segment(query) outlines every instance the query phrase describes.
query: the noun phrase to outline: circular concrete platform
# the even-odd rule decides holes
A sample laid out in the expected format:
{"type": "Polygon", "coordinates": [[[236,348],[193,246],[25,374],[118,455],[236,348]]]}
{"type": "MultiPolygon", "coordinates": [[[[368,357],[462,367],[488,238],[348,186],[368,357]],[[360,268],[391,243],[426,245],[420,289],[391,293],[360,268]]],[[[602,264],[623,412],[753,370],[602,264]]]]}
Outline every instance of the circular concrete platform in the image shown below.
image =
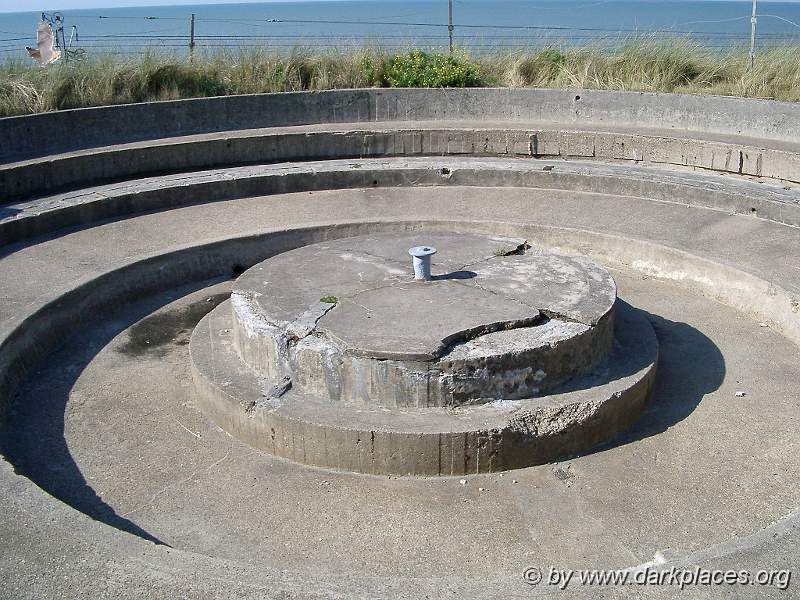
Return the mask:
{"type": "Polygon", "coordinates": [[[446,475],[501,471],[545,462],[587,449],[618,434],[636,419],[653,385],[658,344],[649,323],[629,307],[616,305],[616,285],[607,270],[585,257],[554,254],[520,239],[464,233],[375,233],[315,244],[274,256],[248,270],[234,283],[231,299],[202,320],[190,339],[192,363],[199,403],[224,430],[258,448],[302,463],[373,474],[446,475]],[[407,250],[423,237],[438,248],[431,281],[415,281],[407,250]]]}
{"type": "Polygon", "coordinates": [[[393,233],[356,237],[314,244],[270,258],[239,276],[232,292],[234,346],[244,362],[276,385],[285,379],[292,387],[338,401],[395,406],[449,406],[503,399],[513,400],[539,395],[587,372],[606,356],[611,345],[616,287],[607,271],[586,257],[556,255],[541,247],[531,248],[525,240],[465,233],[393,233]],[[424,237],[441,249],[433,261],[434,275],[430,282],[415,281],[407,249],[424,237]]]}

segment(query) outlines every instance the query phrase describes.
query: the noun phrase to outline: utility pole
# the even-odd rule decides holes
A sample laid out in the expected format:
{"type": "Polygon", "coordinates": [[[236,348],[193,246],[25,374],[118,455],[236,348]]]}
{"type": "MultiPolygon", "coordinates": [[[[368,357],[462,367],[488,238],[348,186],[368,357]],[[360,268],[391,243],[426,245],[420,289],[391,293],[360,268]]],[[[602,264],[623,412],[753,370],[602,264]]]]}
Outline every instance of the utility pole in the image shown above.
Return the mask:
{"type": "Polygon", "coordinates": [[[753,0],[752,5],[751,28],[751,41],[749,57],[750,59],[750,69],[754,68],[755,59],[756,43],[757,14],[757,0],[753,0]]]}
{"type": "Polygon", "coordinates": [[[193,13],[191,14],[190,27],[189,50],[190,60],[193,61],[194,59],[195,37],[195,14],[193,13]]]}
{"type": "Polygon", "coordinates": [[[448,0],[449,18],[448,22],[449,38],[449,50],[452,54],[453,50],[453,32],[454,28],[453,23],[453,0],[448,0]]]}

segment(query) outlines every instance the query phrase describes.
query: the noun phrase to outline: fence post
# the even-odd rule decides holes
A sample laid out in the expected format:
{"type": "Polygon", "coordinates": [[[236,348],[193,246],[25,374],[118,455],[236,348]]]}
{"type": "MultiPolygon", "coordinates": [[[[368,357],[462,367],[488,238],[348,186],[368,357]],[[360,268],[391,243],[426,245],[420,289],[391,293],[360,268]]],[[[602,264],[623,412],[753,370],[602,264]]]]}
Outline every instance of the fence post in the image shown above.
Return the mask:
{"type": "Polygon", "coordinates": [[[194,59],[195,37],[195,14],[193,13],[191,14],[190,27],[189,50],[190,60],[193,61],[194,59]]]}
{"type": "Polygon", "coordinates": [[[750,69],[754,69],[756,46],[756,39],[757,17],[757,0],[753,0],[752,5],[751,28],[751,41],[749,57],[750,59],[750,69]]]}
{"type": "Polygon", "coordinates": [[[449,50],[452,54],[453,48],[453,32],[454,28],[453,23],[453,0],[448,0],[448,10],[449,18],[448,22],[449,40],[449,50]]]}

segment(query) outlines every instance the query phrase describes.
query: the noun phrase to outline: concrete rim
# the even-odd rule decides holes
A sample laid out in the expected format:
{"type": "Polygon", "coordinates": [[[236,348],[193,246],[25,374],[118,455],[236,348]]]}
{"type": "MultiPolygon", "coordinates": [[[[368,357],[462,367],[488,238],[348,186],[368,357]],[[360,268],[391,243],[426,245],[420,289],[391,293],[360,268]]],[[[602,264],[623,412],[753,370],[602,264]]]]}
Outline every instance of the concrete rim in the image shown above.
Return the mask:
{"type": "Polygon", "coordinates": [[[457,411],[441,407],[380,409],[327,400],[291,390],[279,398],[264,400],[264,382],[254,373],[246,373],[229,339],[232,322],[230,307],[225,302],[203,317],[191,336],[190,350],[197,400],[204,412],[224,430],[254,447],[298,463],[345,471],[382,475],[447,476],[500,472],[549,462],[586,451],[627,428],[637,418],[653,387],[659,345],[648,321],[624,303],[617,307],[615,346],[606,364],[560,393],[514,402],[513,406],[490,404],[465,407],[457,411]]]}

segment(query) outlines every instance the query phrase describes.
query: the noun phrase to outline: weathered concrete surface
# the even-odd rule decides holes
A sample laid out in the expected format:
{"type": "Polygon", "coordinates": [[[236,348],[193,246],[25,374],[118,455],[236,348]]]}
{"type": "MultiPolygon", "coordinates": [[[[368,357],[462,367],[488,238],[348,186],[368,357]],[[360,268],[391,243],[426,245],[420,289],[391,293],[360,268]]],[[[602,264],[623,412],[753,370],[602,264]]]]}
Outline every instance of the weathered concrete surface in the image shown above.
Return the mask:
{"type": "MultiPolygon", "coordinates": [[[[530,191],[502,190],[503,203],[494,201],[498,218],[513,222],[525,213],[529,224],[494,223],[490,227],[507,235],[523,235],[549,245],[633,266],[655,276],[669,278],[740,308],[775,327],[794,340],[800,340],[800,324],[797,318],[799,251],[789,250],[798,242],[794,230],[759,220],[691,209],[633,199],[547,192],[545,197],[533,198],[530,191]],[[564,217],[569,214],[570,232],[553,226],[565,223],[564,217]],[[604,234],[589,233],[594,227],[604,234]]],[[[375,230],[376,224],[358,223],[348,227],[328,225],[303,231],[251,236],[227,254],[219,243],[197,251],[180,250],[164,259],[155,257],[131,268],[131,259],[123,260],[116,252],[152,253],[152,241],[158,237],[171,251],[185,244],[194,245],[203,222],[209,238],[249,229],[260,219],[297,219],[299,214],[311,223],[327,210],[357,218],[363,216],[362,193],[336,200],[338,191],[303,197],[307,211],[298,212],[297,196],[270,199],[270,213],[264,214],[262,199],[196,207],[100,226],[102,247],[91,231],[68,234],[64,241],[78,253],[76,259],[63,265],[61,250],[41,261],[20,248],[2,261],[11,272],[47,273],[58,263],[58,281],[69,281],[69,273],[80,273],[85,265],[98,265],[92,276],[105,275],[94,284],[78,289],[48,286],[20,301],[33,325],[22,334],[14,330],[22,318],[4,318],[0,328],[11,336],[4,341],[2,358],[9,384],[26,373],[51,344],[63,339],[63,325],[77,326],[110,302],[105,300],[120,284],[103,272],[126,265],[123,290],[135,290],[145,282],[160,286],[198,276],[231,273],[274,253],[333,236],[356,235],[375,230]],[[73,293],[83,301],[78,309],[54,299],[73,293]],[[181,223],[192,222],[192,233],[182,232],[181,223]],[[147,224],[155,230],[141,230],[138,223],[147,224]],[[199,213],[208,215],[205,221],[192,217],[199,213]],[[248,208],[239,214],[233,206],[244,206],[248,208]],[[158,284],[148,282],[152,275],[157,275],[158,284]],[[117,262],[107,262],[117,255],[117,262]]],[[[369,192],[368,204],[382,215],[392,229],[405,225],[390,220],[403,217],[408,209],[446,219],[454,209],[466,214],[482,215],[481,203],[491,197],[489,190],[416,190],[369,192]]],[[[487,231],[480,223],[461,222],[444,227],[487,231]]],[[[5,292],[19,298],[20,288],[16,285],[5,292]]],[[[13,274],[6,281],[18,281],[13,274]]]]}
{"type": "MultiPolygon", "coordinates": [[[[433,260],[435,281],[410,287],[431,293],[438,289],[454,290],[456,285],[476,287],[469,268],[478,263],[498,258],[495,254],[515,251],[526,240],[507,238],[452,234],[437,232],[402,233],[371,235],[319,243],[276,256],[244,273],[237,281],[236,293],[251,298],[259,311],[272,325],[287,326],[323,297],[332,296],[344,300],[397,283],[413,283],[413,273],[408,248],[420,242],[423,237],[442,249],[433,260]]],[[[427,358],[433,358],[445,336],[427,332],[427,327],[412,322],[410,336],[419,335],[427,349],[427,358]]],[[[535,319],[539,316],[535,306],[523,306],[517,301],[510,310],[516,309],[519,318],[535,319]]],[[[489,311],[489,322],[502,319],[496,316],[498,310],[487,303],[484,310],[489,311]]],[[[483,322],[484,317],[479,315],[477,323],[483,322]]],[[[448,318],[442,309],[440,317],[448,318]]],[[[436,307],[431,305],[430,310],[436,312],[436,307]]]]}
{"type": "Polygon", "coordinates": [[[410,158],[402,159],[329,161],[241,167],[151,178],[90,188],[7,205],[0,210],[0,239],[11,242],[51,233],[60,229],[148,211],[163,210],[192,204],[283,193],[353,188],[436,186],[518,187],[599,193],[710,208],[768,219],[800,227],[800,191],[783,186],[737,178],[673,172],[648,168],[575,161],[549,161],[541,166],[524,160],[448,158],[410,158]]]}
{"type": "Polygon", "coordinates": [[[586,258],[553,255],[540,248],[528,249],[524,239],[466,234],[418,232],[362,236],[316,244],[275,256],[245,272],[238,280],[233,290],[233,344],[242,359],[260,374],[274,380],[285,379],[309,393],[336,400],[394,406],[442,406],[497,399],[518,399],[541,394],[587,371],[605,357],[611,347],[616,287],[606,271],[586,258]],[[487,355],[480,347],[460,352],[457,347],[493,331],[526,328],[525,335],[517,336],[515,352],[504,353],[497,347],[487,355]],[[428,282],[414,282],[407,249],[424,241],[440,249],[434,260],[434,279],[428,282]],[[550,325],[541,337],[539,326],[554,319],[586,325],[583,329],[550,325]],[[529,343],[523,350],[518,347],[524,339],[529,343]]]}
{"type": "MultiPolygon", "coordinates": [[[[95,330],[87,327],[30,385],[15,419],[17,469],[36,484],[0,465],[3,505],[1,534],[2,556],[3,596],[22,598],[183,596],[192,598],[354,596],[484,598],[488,595],[518,598],[554,594],[554,588],[526,586],[520,573],[529,566],[568,568],[622,568],[646,563],[662,550],[672,564],[737,569],[798,568],[796,524],[784,518],[797,503],[797,440],[792,428],[796,403],[794,346],[773,331],[717,303],[636,273],[615,273],[622,297],[653,314],[663,344],[656,399],[634,430],[609,448],[559,464],[533,467],[500,477],[496,474],[438,479],[371,477],[306,468],[256,452],[214,427],[191,400],[183,334],[158,342],[142,336],[149,319],[125,332],[141,315],[127,313],[95,330]],[[109,507],[93,520],[69,506],[83,489],[109,507]],[[113,514],[120,515],[169,546],[159,546],[112,528],[113,514]],[[139,340],[139,354],[131,354],[130,340],[139,340]],[[744,387],[749,397],[737,400],[733,394],[744,387]]],[[[205,300],[225,290],[211,289],[194,293],[162,311],[160,321],[191,331],[191,324],[178,317],[184,305],[214,306],[205,300]]],[[[719,598],[720,588],[673,588],[635,588],[637,598],[719,598]]],[[[755,586],[726,588],[732,597],[785,598],[794,595],[794,580],[788,592],[755,586]]],[[[622,598],[630,590],[571,587],[567,597],[622,598]]]]}
{"type": "MultiPolygon", "coordinates": [[[[375,474],[431,476],[495,472],[549,462],[585,450],[622,432],[633,423],[649,395],[655,376],[658,344],[648,321],[627,306],[617,308],[614,351],[597,367],[571,380],[567,388],[542,397],[458,407],[389,408],[332,402],[325,391],[298,385],[275,397],[268,394],[275,382],[262,379],[243,364],[232,343],[233,318],[229,307],[223,304],[202,320],[195,329],[190,344],[192,371],[197,392],[196,402],[223,430],[261,450],[302,463],[348,471],[375,474]]],[[[403,396],[409,386],[403,381],[391,381],[403,396]]],[[[309,379],[314,375],[307,370],[301,375],[309,379]]]]}
{"type": "Polygon", "coordinates": [[[590,90],[494,89],[427,90],[423,89],[370,89],[252,95],[150,103],[66,111],[0,119],[0,161],[52,154],[83,148],[207,132],[322,123],[346,123],[392,121],[485,120],[606,125],[625,125],[631,127],[728,134],[797,142],[798,108],[796,104],[736,98],[635,92],[631,93],[590,90]]]}
{"type": "MultiPolygon", "coordinates": [[[[42,597],[528,597],[553,590],[520,581],[524,567],[641,567],[800,568],[796,486],[796,343],[800,342],[800,244],[796,191],[777,183],[746,181],[739,173],[769,174],[765,164],[792,175],[797,150],[797,106],[757,101],[589,92],[369,90],[335,97],[326,94],[282,97],[266,112],[264,97],[107,108],[0,122],[0,148],[19,158],[32,155],[24,140],[44,137],[53,143],[46,153],[159,138],[179,171],[198,159],[203,151],[189,148],[183,163],[171,153],[181,142],[163,137],[319,120],[320,140],[334,120],[345,130],[376,132],[359,147],[375,153],[397,151],[396,122],[424,118],[433,124],[419,129],[450,129],[443,119],[472,120],[490,115],[513,124],[488,128],[514,132],[505,143],[505,156],[553,150],[540,146],[533,123],[553,124],[560,157],[586,154],[587,161],[473,159],[474,170],[448,155],[417,169],[374,166],[352,159],[348,171],[361,171],[358,177],[321,164],[183,174],[5,204],[0,210],[0,571],[3,596],[42,597]],[[160,313],[103,351],[106,341],[158,305],[148,295],[214,276],[229,277],[277,252],[346,235],[426,228],[522,237],[629,270],[630,300],[649,311],[663,350],[654,403],[630,435],[571,463],[518,470],[517,483],[493,475],[413,481],[321,472],[251,451],[210,425],[193,405],[185,345],[189,326],[205,309],[160,313]],[[649,165],[605,165],[597,157],[618,155],[637,162],[636,148],[653,147],[649,165]],[[694,164],[720,166],[732,176],[677,172],[694,164]],[[632,158],[613,146],[616,141],[635,144],[632,158]],[[370,127],[352,128],[367,107],[370,127]],[[675,129],[662,144],[655,129],[675,129]],[[58,134],[66,128],[82,130],[81,137],[58,134]]],[[[636,589],[637,597],[793,597],[794,588],[782,593],[774,587],[636,589]]],[[[427,139],[444,153],[483,150],[472,135],[432,133],[427,139]]],[[[74,164],[110,166],[125,153],[89,151],[74,164]]],[[[623,597],[629,590],[575,590],[577,597],[623,597]]],[[[150,165],[161,149],[146,152],[127,172],[150,165]]]]}
{"type": "MultiPolygon", "coordinates": [[[[720,420],[718,416],[722,406],[727,406],[739,385],[732,378],[720,390],[719,403],[706,406],[708,420],[701,422],[699,431],[672,439],[666,447],[652,446],[652,452],[641,454],[641,443],[628,446],[633,454],[618,455],[607,452],[597,455],[598,459],[613,458],[630,490],[650,490],[655,495],[641,498],[643,514],[652,516],[644,519],[649,525],[631,528],[631,494],[625,494],[623,507],[611,499],[620,499],[619,477],[611,477],[613,485],[587,481],[580,489],[607,490],[608,498],[598,499],[592,506],[608,506],[620,520],[619,525],[601,529],[604,531],[630,531],[640,548],[635,559],[637,564],[652,557],[652,547],[700,548],[709,543],[721,543],[718,553],[728,547],[729,530],[746,535],[754,526],[740,520],[745,517],[763,518],[756,527],[768,527],[776,513],[767,511],[767,497],[761,494],[768,482],[772,486],[770,489],[793,490],[793,486],[781,486],[780,478],[774,478],[768,468],[759,465],[772,464],[779,458],[788,458],[794,454],[785,452],[792,442],[786,437],[775,437],[775,431],[785,432],[786,416],[776,412],[765,412],[776,421],[765,422],[762,414],[755,421],[745,412],[740,415],[740,421],[720,420]],[[757,452],[753,457],[745,450],[758,444],[741,444],[741,432],[759,423],[753,434],[770,429],[770,435],[766,437],[777,449],[767,453],[757,452]],[[690,530],[702,540],[688,543],[683,537],[688,529],[678,525],[673,531],[672,539],[662,533],[654,535],[658,524],[682,523],[691,518],[694,525],[690,530]],[[725,440],[735,443],[735,456],[742,456],[733,460],[730,453],[704,453],[697,444],[702,440],[717,442],[725,440]],[[686,492],[707,492],[708,494],[697,508],[689,508],[674,489],[678,471],[681,473],[682,487],[680,489],[684,495],[686,492]],[[727,507],[736,509],[728,518],[709,513],[710,499],[721,497],[737,498],[727,507]],[[643,469],[654,476],[654,485],[643,485],[639,469],[632,468],[631,456],[638,456],[646,467],[643,469]],[[751,493],[760,500],[757,509],[745,510],[742,503],[745,493],[751,493]],[[716,465],[705,464],[697,471],[697,456],[701,454],[706,462],[711,455],[723,460],[716,465]],[[720,428],[734,427],[739,431],[738,438],[725,434],[720,428]],[[720,530],[719,522],[732,517],[730,529],[720,530]],[[713,475],[725,484],[722,488],[707,479],[713,475]],[[740,465],[746,464],[753,468],[742,471],[740,465]],[[686,454],[680,457],[674,454],[681,449],[686,454]],[[654,506],[653,498],[663,498],[654,506]],[[752,479],[757,472],[762,479],[752,479]],[[678,517],[673,510],[682,509],[678,517]],[[659,464],[659,469],[653,469],[652,464],[659,464]],[[663,471],[669,464],[671,470],[663,471]]],[[[9,588],[26,593],[21,586],[35,572],[40,577],[39,597],[64,593],[63,575],[68,575],[68,585],[87,593],[105,590],[103,593],[124,596],[138,593],[145,588],[152,594],[153,586],[161,590],[182,590],[190,595],[213,597],[234,589],[260,596],[276,593],[278,589],[300,596],[310,588],[304,583],[311,571],[305,570],[302,575],[284,572],[279,575],[265,568],[263,552],[253,552],[260,557],[254,571],[239,563],[230,561],[242,559],[241,531],[238,527],[213,526],[213,532],[231,531],[230,543],[238,539],[238,550],[223,554],[224,559],[212,559],[171,549],[168,554],[143,542],[140,544],[129,542],[127,537],[104,533],[109,529],[76,516],[75,514],[8,471],[5,474],[14,484],[4,484],[3,489],[15,489],[14,496],[3,500],[9,508],[6,514],[13,521],[4,524],[6,535],[11,536],[18,554],[27,563],[9,562],[9,588]],[[53,516],[49,530],[32,530],[21,525],[44,512],[53,516]],[[45,561],[53,557],[52,552],[68,554],[69,559],[56,559],[47,565],[49,576],[42,577],[33,565],[41,565],[43,548],[47,549],[45,561]],[[63,537],[70,540],[69,545],[53,544],[52,538],[56,526],[71,534],[63,537]],[[93,579],[76,578],[77,554],[90,561],[82,568],[81,573],[90,573],[93,579]],[[250,581],[253,587],[243,588],[241,582],[250,581]],[[192,575],[200,568],[205,576],[192,575]],[[140,558],[133,561],[126,557],[135,556],[140,558]],[[45,535],[48,541],[44,546],[42,540],[45,535]]],[[[287,218],[298,218],[297,196],[273,198],[268,216],[259,202],[229,202],[224,208],[220,204],[193,207],[159,215],[148,215],[121,222],[109,223],[92,230],[80,231],[67,236],[20,250],[0,262],[0,268],[19,272],[20,260],[37,270],[38,276],[30,278],[22,287],[17,280],[13,281],[22,310],[30,311],[49,296],[58,296],[63,292],[52,281],[74,281],[75,273],[96,272],[125,259],[137,247],[153,252],[153,239],[169,248],[184,241],[197,243],[199,235],[217,236],[226,234],[224,228],[253,227],[258,219],[268,219],[273,224],[283,213],[287,218]],[[229,219],[223,221],[215,211],[223,211],[229,219]],[[57,265],[53,257],[60,256],[62,262],[57,265]],[[65,252],[71,258],[64,263],[65,252]],[[93,246],[86,242],[94,240],[93,246]]],[[[742,240],[756,238],[786,247],[797,241],[794,232],[787,238],[782,234],[783,229],[767,222],[710,212],[704,213],[696,209],[674,213],[674,207],[646,202],[644,205],[609,199],[605,203],[601,196],[573,196],[573,204],[565,203],[565,197],[555,198],[549,193],[547,198],[533,199],[530,193],[511,190],[502,193],[502,202],[493,203],[497,216],[525,214],[527,219],[548,223],[548,219],[558,219],[562,225],[595,227],[605,232],[623,233],[631,236],[647,235],[658,238],[658,232],[665,232],[665,223],[670,223],[675,243],[683,248],[694,248],[706,255],[739,255],[742,240]],[[619,214],[620,211],[629,216],[629,220],[604,221],[604,215],[619,214]],[[557,205],[563,212],[554,211],[557,205]],[[710,250],[709,245],[718,245],[710,250]]],[[[327,593],[338,589],[343,594],[354,586],[367,586],[373,595],[414,595],[430,590],[433,595],[440,595],[444,588],[461,590],[462,595],[484,596],[488,587],[508,595],[529,596],[530,590],[519,583],[517,565],[520,559],[506,562],[504,556],[491,551],[492,561],[486,562],[481,553],[470,552],[471,560],[465,561],[459,556],[454,561],[473,568],[470,578],[428,580],[393,578],[391,581],[373,576],[364,581],[348,571],[340,580],[331,575],[329,570],[312,571],[319,574],[317,581],[326,581],[327,593]],[[497,574],[504,572],[499,565],[515,565],[507,568],[505,578],[497,574]],[[472,579],[475,572],[486,573],[480,580],[472,579]],[[483,570],[475,571],[475,560],[484,565],[483,570]]],[[[685,315],[704,315],[705,317],[720,316],[712,331],[715,339],[722,334],[731,334],[730,350],[742,358],[735,363],[748,366],[744,372],[744,381],[767,381],[752,369],[759,367],[771,370],[770,385],[792,380],[792,353],[775,341],[780,339],[770,329],[759,328],[757,324],[741,315],[733,319],[712,304],[705,311],[686,302],[692,295],[683,296],[679,303],[674,295],[667,295],[656,289],[652,296],[659,304],[652,311],[660,314],[669,314],[669,310],[676,310],[673,319],[685,318],[685,315]],[[747,334],[749,342],[745,347],[738,343],[742,335],[733,323],[755,327],[755,334],[747,334]],[[752,361],[751,350],[764,356],[764,360],[752,361]],[[776,365],[787,373],[777,378],[776,365]],[[758,336],[768,336],[754,346],[758,336]]],[[[531,500],[553,497],[560,499],[557,509],[543,511],[544,504],[537,502],[527,511],[531,517],[519,522],[515,520],[509,531],[526,531],[529,525],[537,524],[557,534],[556,538],[534,534],[534,539],[526,535],[519,542],[525,548],[534,548],[533,553],[520,555],[526,563],[549,556],[563,556],[558,560],[568,565],[631,564],[621,560],[618,563],[610,559],[609,548],[615,549],[615,556],[630,556],[630,542],[620,541],[609,544],[597,539],[593,557],[578,561],[564,540],[584,540],[586,531],[595,531],[587,523],[575,522],[575,515],[585,514],[578,509],[564,510],[563,497],[542,486],[536,473],[519,481],[529,481],[534,492],[523,495],[531,500]],[[568,522],[551,520],[558,515],[569,515],[568,522]],[[552,553],[542,548],[552,548],[552,553]]],[[[487,190],[417,190],[417,205],[409,205],[411,197],[401,204],[399,194],[408,192],[379,190],[344,198],[341,201],[334,200],[341,192],[310,196],[305,201],[312,204],[308,206],[307,220],[318,218],[325,207],[343,217],[349,209],[354,216],[364,214],[364,205],[389,217],[407,209],[436,214],[444,205],[449,210],[457,209],[462,214],[471,206],[474,214],[481,214],[483,203],[486,200],[487,190]],[[437,196],[441,200],[443,194],[452,193],[441,206],[432,201],[437,196]]],[[[476,536],[474,529],[470,530],[470,539],[474,539],[478,546],[466,544],[464,549],[485,547],[484,538],[498,535],[507,519],[501,518],[502,510],[495,500],[475,494],[489,503],[478,507],[484,533],[476,536]],[[486,526],[487,511],[499,515],[492,525],[486,526]]],[[[364,552],[354,556],[352,552],[339,552],[338,555],[351,557],[357,563],[366,555],[372,554],[376,559],[360,563],[366,565],[372,575],[379,569],[378,564],[408,565],[407,562],[374,555],[374,536],[379,531],[398,531],[387,527],[385,503],[378,502],[384,515],[369,529],[370,544],[364,539],[364,552]]],[[[792,252],[782,261],[764,260],[768,258],[769,244],[754,246],[751,253],[748,247],[742,262],[759,265],[761,260],[765,265],[785,273],[792,273],[792,252]]],[[[777,562],[783,544],[791,544],[791,537],[782,529],[779,537],[765,536],[771,540],[765,547],[763,541],[745,541],[745,549],[757,544],[767,556],[776,557],[770,565],[787,565],[785,557],[777,562]]],[[[692,379],[678,375],[667,380],[680,388],[668,388],[667,398],[686,397],[687,389],[703,390],[710,380],[707,373],[691,384],[692,379]]],[[[687,362],[687,351],[697,351],[697,340],[677,345],[679,359],[674,361],[673,368],[688,363],[698,365],[720,364],[708,356],[693,354],[687,362]]],[[[431,533],[431,520],[423,519],[420,523],[426,533],[411,540],[429,540],[431,551],[437,547],[438,561],[430,564],[442,564],[442,573],[461,573],[442,563],[439,540],[444,539],[441,535],[431,533]]],[[[320,511],[320,505],[306,504],[308,510],[296,514],[297,504],[287,501],[286,506],[298,518],[285,521],[286,526],[307,520],[310,513],[331,520],[332,504],[322,504],[329,508],[320,511]]],[[[178,481],[190,476],[193,468],[201,469],[225,457],[225,451],[214,456],[213,451],[197,457],[197,462],[182,466],[189,470],[178,476],[178,481]],[[202,459],[208,459],[208,465],[204,465],[202,459]]],[[[775,406],[787,406],[789,396],[778,388],[766,389],[759,401],[771,400],[775,406]]],[[[350,489],[363,491],[363,502],[357,506],[375,505],[375,488],[366,489],[362,480],[353,481],[350,489]]],[[[186,526],[172,520],[170,513],[158,509],[158,504],[149,505],[164,527],[172,522],[182,529],[181,539],[187,539],[186,526]]],[[[609,464],[588,463],[581,472],[593,473],[607,482],[609,464]]],[[[175,510],[185,513],[185,502],[181,493],[176,497],[170,494],[156,496],[159,501],[171,503],[175,510]]],[[[230,506],[229,502],[211,501],[204,510],[206,517],[213,520],[213,514],[226,514],[222,506],[230,506]]],[[[387,490],[388,497],[417,498],[415,493],[401,485],[387,490]]],[[[299,560],[299,556],[313,563],[314,559],[303,547],[282,555],[286,561],[299,560]]],[[[147,502],[151,495],[158,494],[160,480],[149,481],[148,487],[141,490],[147,502]]],[[[198,539],[214,543],[212,532],[201,527],[191,529],[198,539]]],[[[231,483],[217,480],[217,468],[208,471],[214,475],[209,481],[219,481],[219,489],[225,491],[225,498],[230,498],[231,483]]],[[[350,502],[337,500],[334,505],[347,507],[347,515],[359,514],[359,509],[350,502]]],[[[286,490],[286,498],[306,498],[300,486],[286,490]]],[[[431,504],[419,497],[421,514],[429,514],[431,504]]],[[[397,505],[404,516],[404,526],[408,529],[408,504],[397,505]]],[[[142,373],[152,383],[163,379],[151,371],[142,373]]],[[[253,465],[252,455],[238,459],[236,464],[253,465]]],[[[442,497],[443,491],[431,488],[431,502],[442,497]]],[[[236,505],[251,511],[254,504],[243,499],[236,505]]],[[[548,467],[544,473],[559,485],[563,485],[548,467]]],[[[573,500],[586,510],[583,492],[573,500]]],[[[150,399],[158,396],[144,395],[146,410],[152,411],[150,399]]],[[[274,465],[266,466],[254,476],[275,471],[274,465]]],[[[275,513],[271,504],[266,510],[280,520],[286,512],[275,513]]],[[[332,544],[337,537],[330,532],[321,535],[332,544]]],[[[652,443],[665,441],[661,434],[647,439],[652,443]]],[[[401,549],[389,537],[384,547],[401,549]]],[[[260,532],[253,539],[275,539],[275,535],[262,535],[260,532]]],[[[725,272],[725,270],[704,272],[708,278],[725,272]]],[[[476,515],[475,504],[468,504],[467,514],[476,515]]],[[[517,497],[517,488],[511,487],[509,501],[517,497]]],[[[736,554],[724,563],[736,567],[736,554]]],[[[116,465],[103,454],[102,465],[116,465]]],[[[119,389],[119,380],[113,386],[104,386],[105,391],[119,389]]],[[[452,516],[446,525],[452,539],[452,516]]],[[[0,278],[6,285],[11,285],[12,277],[0,278]]],[[[783,462],[777,471],[785,474],[787,466],[783,462]]],[[[189,494],[195,498],[208,498],[207,494],[189,494]]],[[[180,466],[183,460],[169,460],[168,463],[180,466]]],[[[158,443],[143,446],[158,451],[158,443]]],[[[5,324],[14,313],[4,312],[5,324]]],[[[780,503],[788,509],[793,503],[791,500],[780,503]]],[[[167,418],[178,433],[183,430],[167,418]]],[[[677,435],[682,429],[671,428],[672,435],[677,435]]],[[[743,403],[738,406],[743,411],[751,405],[743,403]]],[[[330,489],[316,480],[320,490],[330,489]]],[[[332,481],[328,472],[323,475],[325,481],[332,481]]],[[[285,489],[285,478],[276,489],[285,489]]],[[[189,442],[195,437],[183,431],[189,442]]],[[[63,375],[71,371],[56,367],[63,375]]],[[[142,434],[137,440],[153,439],[142,434]]],[[[257,506],[264,506],[262,493],[257,506]]],[[[322,544],[329,555],[330,544],[322,544]]],[[[349,529],[355,531],[363,529],[354,525],[349,529]]],[[[332,568],[336,572],[342,572],[342,566],[332,568]]],[[[126,479],[130,470],[122,469],[126,479]]],[[[80,434],[79,439],[94,439],[80,434]]],[[[595,514],[586,517],[608,518],[595,514]]],[[[679,410],[672,403],[669,410],[679,410]]],[[[309,531],[316,529],[312,521],[309,531]]],[[[695,285],[691,279],[684,284],[695,285]]],[[[119,379],[119,374],[107,373],[119,379]]],[[[151,475],[159,469],[149,470],[151,475]]],[[[11,288],[4,288],[5,295],[11,288]]],[[[128,423],[124,418],[119,423],[128,423]]]]}
{"type": "Polygon", "coordinates": [[[109,182],[175,172],[185,172],[240,165],[352,158],[356,159],[413,156],[448,156],[564,158],[591,159],[672,166],[796,182],[800,176],[800,144],[776,140],[662,129],[637,129],[618,124],[607,124],[597,127],[552,123],[520,123],[481,121],[414,122],[413,128],[402,122],[369,123],[369,128],[362,124],[328,124],[223,132],[108,146],[0,165],[1,203],[109,182]]]}

